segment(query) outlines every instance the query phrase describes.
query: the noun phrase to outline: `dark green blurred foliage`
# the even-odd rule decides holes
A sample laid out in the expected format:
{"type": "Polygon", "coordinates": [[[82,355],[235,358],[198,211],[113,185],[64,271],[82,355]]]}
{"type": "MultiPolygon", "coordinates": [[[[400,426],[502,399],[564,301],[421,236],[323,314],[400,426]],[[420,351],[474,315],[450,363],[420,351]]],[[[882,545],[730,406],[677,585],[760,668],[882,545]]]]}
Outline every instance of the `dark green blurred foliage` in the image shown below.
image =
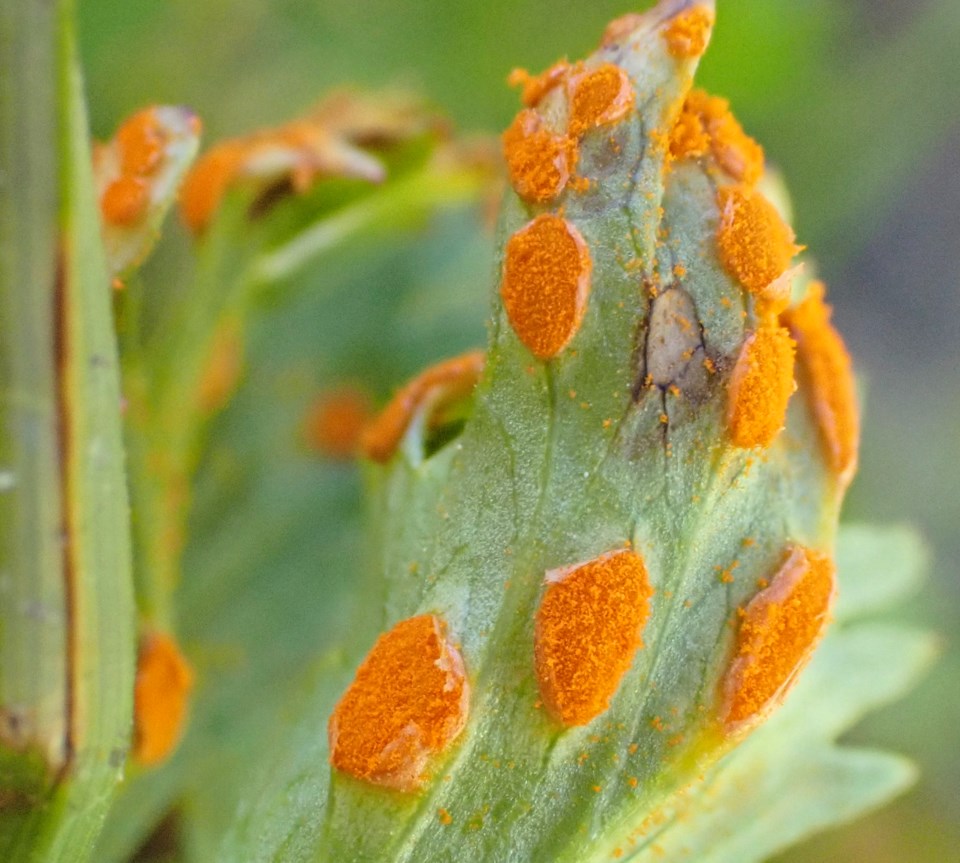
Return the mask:
{"type": "MultiPolygon", "coordinates": [[[[905,520],[919,524],[934,548],[933,580],[907,614],[933,624],[947,637],[947,654],[922,687],[856,732],[857,740],[896,748],[916,757],[924,774],[916,789],[889,809],[786,855],[785,860],[946,861],[960,844],[960,752],[957,748],[960,609],[958,502],[960,439],[960,293],[955,263],[960,257],[960,63],[960,6],[953,0],[718,0],[718,27],[699,80],[708,89],[728,97],[746,129],[763,143],[771,160],[783,168],[793,196],[799,240],[811,247],[829,284],[838,322],[858,362],[868,400],[861,468],[847,507],[847,516],[878,521],[905,520]]],[[[336,84],[401,84],[425,93],[464,130],[496,133],[506,125],[518,102],[503,82],[513,65],[539,70],[560,55],[580,56],[594,45],[607,20],[630,8],[607,0],[573,6],[534,0],[492,0],[478,5],[437,0],[172,0],[162,3],[86,0],[80,4],[81,30],[94,132],[105,138],[122,116],[148,102],[190,104],[204,120],[207,141],[287,119],[336,84]]],[[[356,345],[352,373],[400,377],[432,359],[481,340],[489,265],[488,238],[459,244],[456,260],[435,259],[445,242],[435,234],[413,249],[389,251],[375,264],[355,256],[336,271],[390,283],[446,279],[475,298],[443,311],[396,309],[395,324],[436,332],[429,354],[390,356],[388,368],[365,369],[378,354],[356,345]]],[[[345,284],[269,314],[253,340],[248,380],[231,412],[247,411],[268,392],[279,400],[264,437],[287,435],[317,379],[339,370],[324,369],[325,357],[346,352],[324,340],[350,338],[323,322],[325,297],[351,295],[345,284]],[[298,327],[316,328],[313,355],[284,355],[274,334],[298,327]]],[[[269,532],[312,493],[309,472],[271,477],[272,500],[246,502],[267,512],[261,536],[232,536],[226,520],[203,552],[226,574],[251,555],[275,556],[278,571],[302,574],[303,583],[278,581],[290,595],[286,614],[302,613],[317,560],[336,561],[338,543],[350,546],[356,539],[314,528],[317,559],[285,560],[283,537],[269,532]]],[[[210,454],[200,481],[196,515],[217,522],[218,496],[229,497],[233,465],[210,454]]],[[[341,492],[345,506],[356,507],[357,484],[345,471],[341,492]]],[[[217,602],[186,587],[183,602],[217,602]]],[[[257,619],[258,606],[240,603],[234,613],[257,619]]],[[[230,459],[250,455],[247,442],[237,441],[230,459]]],[[[257,620],[264,635],[284,620],[257,620]]],[[[212,567],[193,552],[185,566],[212,567]]],[[[216,656],[209,661],[229,667],[231,656],[216,656]]],[[[163,248],[152,268],[164,274],[163,248]]],[[[224,577],[219,589],[243,591],[224,577]]]]}

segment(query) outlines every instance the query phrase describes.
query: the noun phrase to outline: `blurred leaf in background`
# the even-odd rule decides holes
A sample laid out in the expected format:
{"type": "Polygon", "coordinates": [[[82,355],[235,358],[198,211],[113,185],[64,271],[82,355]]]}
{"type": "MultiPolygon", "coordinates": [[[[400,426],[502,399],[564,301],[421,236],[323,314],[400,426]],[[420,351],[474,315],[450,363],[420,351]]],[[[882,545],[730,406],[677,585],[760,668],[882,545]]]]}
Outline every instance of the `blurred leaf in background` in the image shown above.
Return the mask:
{"type": "MultiPolygon", "coordinates": [[[[717,35],[701,74],[704,86],[729,98],[740,117],[791,181],[799,240],[815,248],[844,330],[868,389],[861,471],[847,507],[848,518],[918,522],[935,550],[932,585],[909,611],[951,637],[960,630],[958,495],[960,440],[960,293],[954,263],[960,256],[960,63],[960,6],[953,0],[719,0],[717,35]]],[[[414,244],[385,242],[375,260],[346,248],[300,279],[289,302],[272,301],[251,337],[245,382],[235,403],[216,421],[198,485],[193,528],[207,537],[202,548],[188,547],[180,604],[191,611],[182,636],[205,650],[203,674],[224,677],[224,695],[194,719],[201,732],[170,767],[203,758],[219,769],[244,751],[216,733],[231,724],[229,713],[245,703],[239,690],[231,703],[230,672],[243,657],[224,633],[247,632],[243,650],[259,647],[265,715],[251,711],[245,733],[259,728],[288,681],[274,679],[275,670],[333,641],[343,598],[324,592],[337,581],[317,576],[363,552],[356,528],[359,486],[351,469],[320,466],[299,449],[295,431],[318,384],[353,375],[387,391],[426,362],[481,342],[493,242],[466,217],[428,226],[414,244]],[[375,345],[353,342],[331,310],[362,301],[350,284],[378,279],[388,300],[366,312],[384,320],[384,339],[375,345]],[[231,526],[256,517],[261,529],[240,534],[231,526]]],[[[149,102],[187,103],[204,119],[208,141],[294,116],[334,84],[407,85],[431,97],[462,129],[499,133],[514,110],[515,96],[503,83],[512,66],[542,69],[560,52],[576,57],[592,46],[607,20],[628,10],[621,1],[569,6],[536,0],[491,0],[483,4],[454,4],[431,0],[219,0],[141,4],[112,0],[83,0],[79,13],[94,132],[105,138],[121,117],[149,102]]],[[[960,712],[956,697],[960,655],[952,642],[945,658],[919,691],[856,731],[856,741],[893,746],[918,759],[923,775],[916,789],[888,810],[787,855],[783,860],[948,860],[960,843],[960,756],[954,743],[960,712]]],[[[162,246],[144,279],[178,278],[162,246]]],[[[130,830],[164,811],[161,781],[155,811],[123,812],[130,830]]],[[[124,844],[116,831],[105,840],[124,844]]]]}

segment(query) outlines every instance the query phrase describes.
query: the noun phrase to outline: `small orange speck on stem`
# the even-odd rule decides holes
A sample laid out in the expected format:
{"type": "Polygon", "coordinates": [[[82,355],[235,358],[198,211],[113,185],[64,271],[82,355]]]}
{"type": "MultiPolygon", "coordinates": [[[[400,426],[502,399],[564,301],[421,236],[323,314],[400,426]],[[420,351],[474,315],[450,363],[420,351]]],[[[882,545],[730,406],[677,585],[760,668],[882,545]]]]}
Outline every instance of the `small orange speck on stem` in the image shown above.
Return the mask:
{"type": "Polygon", "coordinates": [[[172,637],[164,633],[152,632],[143,636],[139,646],[134,694],[134,731],[133,758],[143,766],[155,765],[166,759],[173,752],[181,737],[187,713],[188,700],[193,684],[193,672],[172,637]]]}
{"type": "Polygon", "coordinates": [[[851,480],[856,470],[858,454],[860,422],[852,364],[841,336],[830,323],[831,309],[824,301],[825,288],[821,282],[812,283],[805,299],[795,308],[784,313],[780,318],[796,339],[800,372],[805,394],[816,418],[831,467],[845,485],[851,480]]]}
{"type": "Polygon", "coordinates": [[[728,731],[735,730],[744,723],[760,718],[780,700],[810,657],[827,624],[835,591],[834,566],[830,558],[801,546],[787,549],[784,561],[767,587],[756,595],[742,612],[733,659],[722,684],[722,720],[728,731]]]}
{"type": "Polygon", "coordinates": [[[701,56],[707,47],[714,19],[712,11],[705,6],[699,5],[688,9],[673,18],[663,32],[669,52],[677,58],[692,58],[701,56]]]}
{"type": "Polygon", "coordinates": [[[197,390],[197,405],[204,414],[213,414],[226,406],[234,392],[241,375],[243,358],[243,341],[241,324],[237,318],[228,318],[220,324],[212,339],[207,359],[200,378],[197,390]]]}
{"type": "Polygon", "coordinates": [[[100,199],[100,207],[103,217],[107,222],[117,225],[128,225],[137,221],[145,214],[149,204],[149,188],[144,180],[134,176],[122,175],[107,186],[100,199]]]}
{"type": "Polygon", "coordinates": [[[540,360],[553,358],[567,346],[578,330],[586,309],[590,289],[591,259],[586,243],[573,225],[558,216],[543,214],[516,232],[507,242],[503,277],[500,291],[509,320],[519,339],[540,360]]]}
{"type": "Polygon", "coordinates": [[[718,195],[720,221],[717,236],[718,251],[724,267],[751,293],[760,294],[788,269],[791,259],[802,248],[794,244],[794,234],[771,203],[760,193],[740,186],[720,188],[718,195]]]}
{"type": "Polygon", "coordinates": [[[359,667],[352,682],[336,706],[328,724],[331,763],[337,769],[358,779],[403,791],[414,791],[427,780],[426,771],[430,759],[448,748],[464,728],[467,719],[469,688],[460,652],[446,639],[445,624],[435,615],[426,614],[401,621],[379,638],[359,667]]]}
{"type": "Polygon", "coordinates": [[[552,716],[566,726],[585,725],[606,710],[624,675],[630,667],[637,651],[643,644],[641,634],[649,616],[652,591],[643,559],[634,551],[621,549],[569,569],[558,570],[547,573],[547,586],[536,615],[535,636],[535,666],[542,698],[552,716]]]}
{"type": "Polygon", "coordinates": [[[371,418],[372,410],[369,396],[362,390],[353,386],[343,386],[321,394],[309,409],[304,424],[304,434],[308,445],[318,453],[333,459],[348,459],[357,455],[363,430],[371,418]]]}
{"type": "Polygon", "coordinates": [[[423,409],[437,410],[468,395],[476,385],[484,366],[485,353],[477,350],[443,361],[429,368],[403,386],[374,420],[363,430],[360,441],[361,451],[369,458],[383,464],[392,457],[403,436],[417,412],[423,409]]]}
{"type": "Polygon", "coordinates": [[[789,399],[796,387],[793,374],[795,344],[788,330],[777,325],[764,325],[746,339],[742,347],[730,380],[727,421],[731,439],[736,447],[768,446],[783,427],[789,399]]]}

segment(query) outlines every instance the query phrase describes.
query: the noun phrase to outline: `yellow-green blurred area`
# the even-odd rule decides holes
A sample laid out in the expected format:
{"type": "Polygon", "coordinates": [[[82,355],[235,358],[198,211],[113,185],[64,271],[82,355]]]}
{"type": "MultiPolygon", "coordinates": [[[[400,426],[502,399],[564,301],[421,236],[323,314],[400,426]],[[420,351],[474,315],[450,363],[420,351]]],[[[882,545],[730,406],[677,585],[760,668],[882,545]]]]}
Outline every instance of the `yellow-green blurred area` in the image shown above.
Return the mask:
{"type": "MultiPolygon", "coordinates": [[[[907,797],[851,827],[823,836],[782,858],[791,861],[956,861],[960,844],[960,654],[956,641],[960,628],[960,507],[955,489],[960,478],[960,230],[960,2],[948,0],[718,0],[718,27],[699,79],[707,89],[730,98],[743,125],[763,143],[771,161],[783,169],[793,195],[797,236],[815,255],[862,377],[867,403],[861,470],[847,503],[847,518],[919,524],[933,550],[932,580],[903,615],[936,628],[944,636],[945,656],[919,689],[857,730],[854,741],[904,751],[920,764],[923,778],[907,797]]],[[[533,0],[487,0],[481,4],[436,0],[81,0],[81,30],[94,132],[106,138],[122,116],[149,102],[188,104],[203,118],[207,142],[292,117],[334,85],[401,85],[429,96],[463,131],[496,133],[506,125],[519,102],[504,81],[514,65],[537,71],[562,55],[577,57],[593,48],[607,20],[632,9],[620,0],[570,4],[533,0]]]]}

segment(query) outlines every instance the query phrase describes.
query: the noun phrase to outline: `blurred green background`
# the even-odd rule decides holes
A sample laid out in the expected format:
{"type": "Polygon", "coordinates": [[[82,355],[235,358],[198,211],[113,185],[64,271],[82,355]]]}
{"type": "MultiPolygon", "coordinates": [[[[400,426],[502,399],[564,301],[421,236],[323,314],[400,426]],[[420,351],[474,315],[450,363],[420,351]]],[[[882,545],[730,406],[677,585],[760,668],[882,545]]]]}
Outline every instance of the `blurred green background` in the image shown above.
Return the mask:
{"type": "MultiPolygon", "coordinates": [[[[837,320],[857,359],[868,397],[860,475],[847,502],[847,518],[918,523],[934,551],[931,582],[903,615],[936,628],[944,636],[944,658],[919,689],[860,728],[855,740],[905,751],[920,763],[923,777],[910,795],[853,826],[826,835],[781,858],[785,861],[948,861],[960,859],[960,651],[956,642],[960,628],[960,506],[955,488],[960,478],[960,298],[956,262],[960,257],[960,3],[951,0],[718,0],[718,27],[699,80],[706,88],[730,98],[744,126],[764,144],[770,159],[783,169],[793,194],[798,238],[811,248],[830,287],[837,320]]],[[[518,105],[504,78],[514,65],[538,70],[564,54],[577,57],[593,47],[607,20],[633,8],[618,0],[566,5],[538,0],[491,0],[473,4],[426,0],[152,0],[80,0],[81,31],[94,133],[106,138],[121,117],[148,102],[189,104],[203,117],[208,141],[285,120],[336,84],[403,85],[424,92],[465,131],[499,132],[518,105]]],[[[475,284],[492,266],[478,255],[462,284],[475,284]]]]}

